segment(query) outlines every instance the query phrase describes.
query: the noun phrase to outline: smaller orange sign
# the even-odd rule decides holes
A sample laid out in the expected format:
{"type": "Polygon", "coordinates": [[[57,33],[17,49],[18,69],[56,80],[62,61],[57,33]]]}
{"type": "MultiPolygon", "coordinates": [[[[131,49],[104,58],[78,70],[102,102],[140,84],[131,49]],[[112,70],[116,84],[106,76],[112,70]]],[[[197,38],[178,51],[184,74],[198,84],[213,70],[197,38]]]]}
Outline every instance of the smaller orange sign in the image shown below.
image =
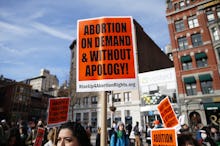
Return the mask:
{"type": "Polygon", "coordinates": [[[163,99],[157,107],[161,116],[162,119],[165,127],[170,128],[175,126],[178,125],[178,120],[174,111],[170,102],[169,98],[167,97],[163,99]]]}
{"type": "Polygon", "coordinates": [[[68,114],[70,98],[62,97],[60,98],[50,98],[49,101],[49,108],[47,121],[48,125],[55,124],[60,124],[66,122],[68,119],[68,114]]]}
{"type": "Polygon", "coordinates": [[[177,135],[175,129],[161,128],[163,129],[152,129],[151,132],[151,145],[154,146],[175,146],[179,145],[177,143],[177,135]]]}
{"type": "Polygon", "coordinates": [[[40,126],[37,131],[37,134],[36,139],[34,145],[35,146],[41,146],[42,145],[42,141],[44,137],[45,128],[44,130],[44,128],[40,128],[40,126]]]}

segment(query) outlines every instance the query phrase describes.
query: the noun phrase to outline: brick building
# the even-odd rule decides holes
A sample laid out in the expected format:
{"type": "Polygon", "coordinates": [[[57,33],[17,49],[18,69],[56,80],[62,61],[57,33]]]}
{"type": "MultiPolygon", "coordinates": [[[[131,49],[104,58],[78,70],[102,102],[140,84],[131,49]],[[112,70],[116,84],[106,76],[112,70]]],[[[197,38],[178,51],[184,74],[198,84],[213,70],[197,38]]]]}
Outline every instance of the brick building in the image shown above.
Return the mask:
{"type": "Polygon", "coordinates": [[[30,110],[31,98],[30,100],[31,90],[31,86],[20,82],[19,83],[14,80],[12,80],[5,78],[1,78],[0,81],[0,102],[1,100],[0,107],[0,119],[4,119],[18,121],[16,120],[23,119],[28,119],[28,114],[30,110]]]}
{"type": "Polygon", "coordinates": [[[219,77],[220,69],[220,22],[220,0],[167,0],[166,19],[167,17],[169,31],[170,35],[172,52],[177,81],[179,101],[180,101],[182,114],[187,115],[186,121],[194,130],[194,126],[198,123],[220,125],[219,121],[220,117],[220,75],[219,77]]]}

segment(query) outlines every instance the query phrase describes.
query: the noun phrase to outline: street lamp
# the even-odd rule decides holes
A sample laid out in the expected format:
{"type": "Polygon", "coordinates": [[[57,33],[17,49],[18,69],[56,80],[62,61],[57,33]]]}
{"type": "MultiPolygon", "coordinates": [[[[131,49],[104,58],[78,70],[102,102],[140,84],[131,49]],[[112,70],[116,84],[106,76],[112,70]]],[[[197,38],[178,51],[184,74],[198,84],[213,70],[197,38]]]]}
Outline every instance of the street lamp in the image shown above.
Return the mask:
{"type": "Polygon", "coordinates": [[[116,110],[116,107],[113,105],[112,105],[108,108],[113,112],[117,111],[116,110]]]}

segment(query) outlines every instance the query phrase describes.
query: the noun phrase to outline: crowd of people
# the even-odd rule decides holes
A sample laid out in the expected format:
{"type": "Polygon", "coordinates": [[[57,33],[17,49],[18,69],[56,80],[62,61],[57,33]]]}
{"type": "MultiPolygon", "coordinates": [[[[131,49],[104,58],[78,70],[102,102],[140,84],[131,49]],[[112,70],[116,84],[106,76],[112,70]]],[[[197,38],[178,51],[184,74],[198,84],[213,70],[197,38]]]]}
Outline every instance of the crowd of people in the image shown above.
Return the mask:
{"type": "MultiPolygon", "coordinates": [[[[149,145],[151,145],[151,133],[152,129],[155,129],[164,128],[162,123],[158,120],[156,120],[150,124],[146,123],[146,124],[143,129],[139,124],[139,122],[136,122],[136,125],[133,127],[129,124],[125,126],[123,123],[119,122],[117,126],[115,126],[114,122],[112,128],[109,133],[110,141],[110,146],[132,146],[130,145],[138,146],[142,146],[144,140],[149,145]],[[119,135],[120,131],[122,131],[123,134],[119,135]],[[134,139],[134,143],[132,143],[131,139],[134,139]],[[119,137],[117,138],[114,137],[119,137]]],[[[179,129],[178,127],[176,130],[177,134],[177,140],[178,146],[220,146],[220,136],[219,127],[215,125],[207,125],[205,126],[201,123],[195,126],[196,132],[193,132],[187,124],[182,124],[179,129]]],[[[100,145],[95,145],[98,146],[100,145]]]]}
{"type": "MultiPolygon", "coordinates": [[[[37,131],[38,128],[44,128],[44,133],[42,142],[41,146],[92,146],[90,136],[91,138],[91,127],[89,126],[84,127],[79,123],[73,122],[69,122],[65,123],[58,127],[47,127],[42,120],[38,120],[37,122],[31,121],[27,123],[23,121],[19,121],[18,123],[12,122],[8,123],[4,118],[0,124],[0,146],[33,146],[36,141],[37,131]]],[[[137,121],[134,127],[132,127],[132,124],[125,124],[121,121],[117,123],[113,121],[112,126],[110,130],[108,130],[108,146],[142,146],[144,139],[151,146],[151,130],[154,129],[163,128],[163,126],[158,119],[154,121],[154,122],[150,124],[146,123],[143,129],[137,121]]],[[[196,127],[196,132],[194,133],[192,132],[187,124],[182,124],[177,133],[177,141],[179,146],[186,146],[190,145],[195,146],[220,146],[220,135],[218,127],[214,125],[209,125],[205,126],[200,123],[196,127]]],[[[100,146],[101,128],[97,128],[95,144],[96,146],[100,146]]]]}
{"type": "Polygon", "coordinates": [[[92,146],[90,139],[91,133],[84,127],[79,123],[73,122],[68,122],[63,124],[59,127],[48,127],[40,120],[37,122],[31,121],[27,123],[23,122],[25,121],[20,121],[17,123],[12,122],[8,123],[5,119],[2,119],[0,125],[0,146],[34,146],[36,140],[38,127],[44,129],[44,133],[42,137],[41,146],[92,146]]]}
{"type": "MultiPolygon", "coordinates": [[[[204,126],[202,123],[198,123],[195,128],[194,126],[195,132],[192,131],[188,125],[184,123],[180,127],[176,129],[177,134],[177,138],[178,146],[216,146],[220,146],[220,136],[219,129],[220,127],[215,125],[208,125],[204,126]]],[[[150,126],[147,124],[146,123],[145,138],[150,137],[150,131],[153,129],[163,128],[163,125],[158,121],[160,120],[155,120],[151,126],[150,126]]],[[[147,142],[150,143],[150,141],[147,142]]]]}
{"type": "Polygon", "coordinates": [[[204,126],[202,123],[198,123],[195,128],[195,133],[191,132],[191,131],[188,125],[186,124],[181,125],[181,128],[178,133],[178,145],[180,146],[184,146],[188,144],[194,145],[197,146],[220,146],[220,138],[219,127],[218,127],[214,125],[208,125],[204,126]]]}

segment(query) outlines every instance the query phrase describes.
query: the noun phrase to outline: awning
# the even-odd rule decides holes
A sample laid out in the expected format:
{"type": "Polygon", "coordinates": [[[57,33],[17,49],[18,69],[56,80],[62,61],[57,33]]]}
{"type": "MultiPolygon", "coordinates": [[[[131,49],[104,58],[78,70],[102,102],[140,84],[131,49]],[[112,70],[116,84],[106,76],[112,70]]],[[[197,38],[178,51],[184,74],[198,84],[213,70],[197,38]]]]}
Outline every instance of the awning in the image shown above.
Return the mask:
{"type": "Polygon", "coordinates": [[[195,83],[196,81],[194,77],[195,76],[190,76],[192,77],[185,77],[184,80],[185,83],[195,83]]]}
{"type": "Polygon", "coordinates": [[[204,109],[207,110],[220,110],[220,103],[204,103],[204,109]]]}
{"type": "Polygon", "coordinates": [[[209,74],[202,74],[204,75],[199,75],[199,79],[201,82],[206,81],[211,81],[212,79],[211,75],[209,74]]]}
{"type": "Polygon", "coordinates": [[[202,52],[200,53],[196,53],[195,56],[196,60],[199,60],[203,58],[207,58],[207,57],[206,53],[202,52]]]}
{"type": "Polygon", "coordinates": [[[191,62],[192,61],[192,57],[191,59],[190,55],[186,55],[188,56],[182,56],[181,58],[181,62],[191,62]]]}

